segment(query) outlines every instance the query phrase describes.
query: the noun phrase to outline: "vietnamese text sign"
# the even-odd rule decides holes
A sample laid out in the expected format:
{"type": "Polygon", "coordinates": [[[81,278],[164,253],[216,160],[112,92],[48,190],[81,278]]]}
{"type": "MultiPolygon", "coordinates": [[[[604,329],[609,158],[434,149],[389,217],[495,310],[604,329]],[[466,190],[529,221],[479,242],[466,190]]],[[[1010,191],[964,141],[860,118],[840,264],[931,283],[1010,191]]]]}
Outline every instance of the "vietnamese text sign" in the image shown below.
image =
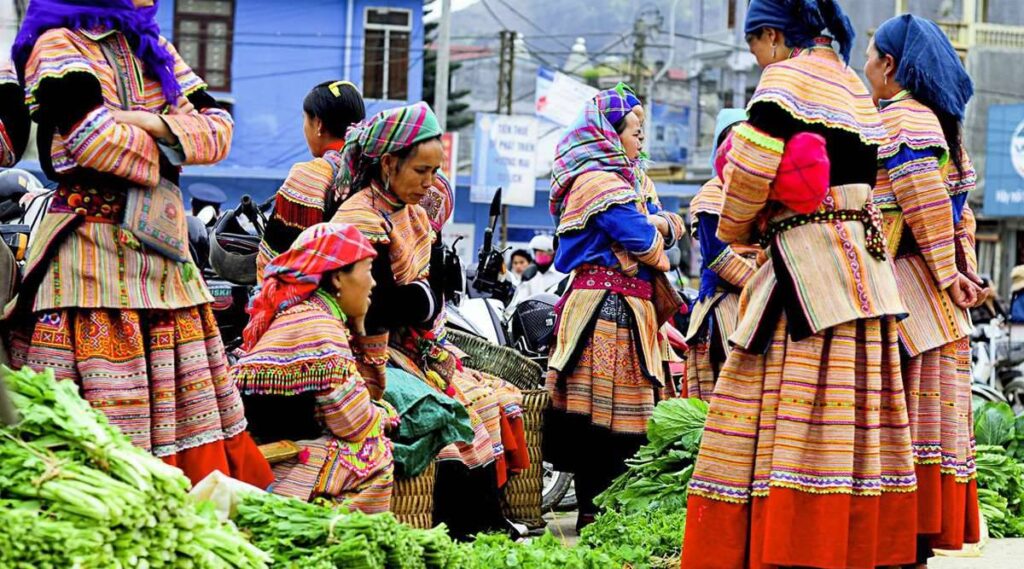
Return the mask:
{"type": "Polygon", "coordinates": [[[984,212],[986,216],[1009,217],[1024,217],[1024,104],[994,105],[989,106],[986,172],[984,202],[984,212]]]}
{"type": "Polygon", "coordinates": [[[537,118],[530,116],[478,113],[476,117],[470,197],[471,202],[489,203],[497,187],[503,188],[503,204],[530,207],[534,206],[536,145],[538,137],[537,118]]]}

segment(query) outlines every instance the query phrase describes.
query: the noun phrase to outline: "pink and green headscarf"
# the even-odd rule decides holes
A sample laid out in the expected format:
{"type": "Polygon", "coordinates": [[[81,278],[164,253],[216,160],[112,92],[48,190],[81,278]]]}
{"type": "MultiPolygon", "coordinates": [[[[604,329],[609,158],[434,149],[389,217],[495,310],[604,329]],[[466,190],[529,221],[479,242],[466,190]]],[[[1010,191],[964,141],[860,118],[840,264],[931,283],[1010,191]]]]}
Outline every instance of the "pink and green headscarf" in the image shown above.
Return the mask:
{"type": "Polygon", "coordinates": [[[556,147],[556,158],[553,165],[549,207],[551,213],[556,219],[560,218],[565,198],[576,179],[585,172],[604,171],[620,174],[631,186],[636,186],[638,162],[629,159],[614,126],[628,114],[638,102],[630,89],[620,84],[618,88],[601,91],[588,102],[579,116],[566,132],[556,147]]]}
{"type": "MultiPolygon", "coordinates": [[[[346,169],[344,178],[348,185],[354,180],[360,179],[365,171],[379,162],[384,155],[396,152],[418,143],[441,136],[443,132],[436,116],[429,106],[423,102],[382,111],[371,118],[351,127],[346,135],[346,139],[342,154],[346,169]]],[[[355,188],[356,192],[362,188],[355,188]]]]}

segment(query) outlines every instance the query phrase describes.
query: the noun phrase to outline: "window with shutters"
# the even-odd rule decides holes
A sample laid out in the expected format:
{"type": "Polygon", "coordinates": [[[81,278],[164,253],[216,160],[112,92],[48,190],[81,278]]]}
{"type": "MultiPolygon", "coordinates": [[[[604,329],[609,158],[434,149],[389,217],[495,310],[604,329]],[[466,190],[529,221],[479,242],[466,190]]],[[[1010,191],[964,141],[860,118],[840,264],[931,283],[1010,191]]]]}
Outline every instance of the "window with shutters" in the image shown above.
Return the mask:
{"type": "Polygon", "coordinates": [[[411,24],[412,16],[411,11],[383,8],[368,8],[365,13],[364,34],[363,85],[363,94],[366,98],[396,100],[406,100],[408,96],[408,71],[410,63],[411,24]]]}
{"type": "Polygon", "coordinates": [[[231,65],[234,28],[235,0],[176,0],[174,19],[174,43],[179,53],[184,60],[207,84],[211,91],[229,91],[231,87],[231,65]]]}

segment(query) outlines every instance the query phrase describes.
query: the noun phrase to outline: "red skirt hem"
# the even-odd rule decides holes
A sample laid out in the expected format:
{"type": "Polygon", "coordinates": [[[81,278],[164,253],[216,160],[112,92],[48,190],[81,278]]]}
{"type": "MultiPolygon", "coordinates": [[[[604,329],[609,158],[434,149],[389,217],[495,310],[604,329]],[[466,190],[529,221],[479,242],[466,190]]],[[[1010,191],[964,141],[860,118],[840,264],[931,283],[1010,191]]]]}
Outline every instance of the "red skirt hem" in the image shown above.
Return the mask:
{"type": "Polygon", "coordinates": [[[980,524],[976,480],[971,480],[965,483],[956,481],[954,476],[941,473],[939,464],[928,464],[915,466],[918,482],[918,533],[927,537],[931,547],[936,549],[959,550],[967,543],[976,543],[980,541],[980,524]]]}
{"type": "Polygon", "coordinates": [[[208,443],[167,456],[162,457],[163,461],[182,470],[194,485],[216,470],[231,477],[262,489],[268,488],[274,482],[274,476],[269,464],[247,432],[243,432],[233,437],[208,443]]]}
{"type": "Polygon", "coordinates": [[[878,566],[913,564],[916,559],[916,520],[915,497],[913,493],[887,493],[880,496],[853,496],[846,494],[812,494],[784,488],[772,488],[770,496],[755,498],[748,504],[732,503],[691,495],[688,501],[688,512],[681,565],[682,569],[770,569],[782,567],[804,567],[826,569],[871,569],[878,566]]]}

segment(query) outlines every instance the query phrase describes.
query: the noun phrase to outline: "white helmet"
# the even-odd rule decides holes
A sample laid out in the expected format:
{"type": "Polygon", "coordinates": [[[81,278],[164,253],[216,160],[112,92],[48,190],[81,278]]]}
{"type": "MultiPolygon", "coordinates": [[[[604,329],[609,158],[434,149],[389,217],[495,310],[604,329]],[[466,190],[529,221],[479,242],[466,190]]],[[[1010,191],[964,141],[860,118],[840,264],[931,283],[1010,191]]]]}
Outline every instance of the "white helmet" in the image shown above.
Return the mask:
{"type": "Polygon", "coordinates": [[[552,237],[548,235],[538,234],[531,239],[528,246],[530,250],[549,251],[553,251],[554,249],[553,241],[552,237]]]}

